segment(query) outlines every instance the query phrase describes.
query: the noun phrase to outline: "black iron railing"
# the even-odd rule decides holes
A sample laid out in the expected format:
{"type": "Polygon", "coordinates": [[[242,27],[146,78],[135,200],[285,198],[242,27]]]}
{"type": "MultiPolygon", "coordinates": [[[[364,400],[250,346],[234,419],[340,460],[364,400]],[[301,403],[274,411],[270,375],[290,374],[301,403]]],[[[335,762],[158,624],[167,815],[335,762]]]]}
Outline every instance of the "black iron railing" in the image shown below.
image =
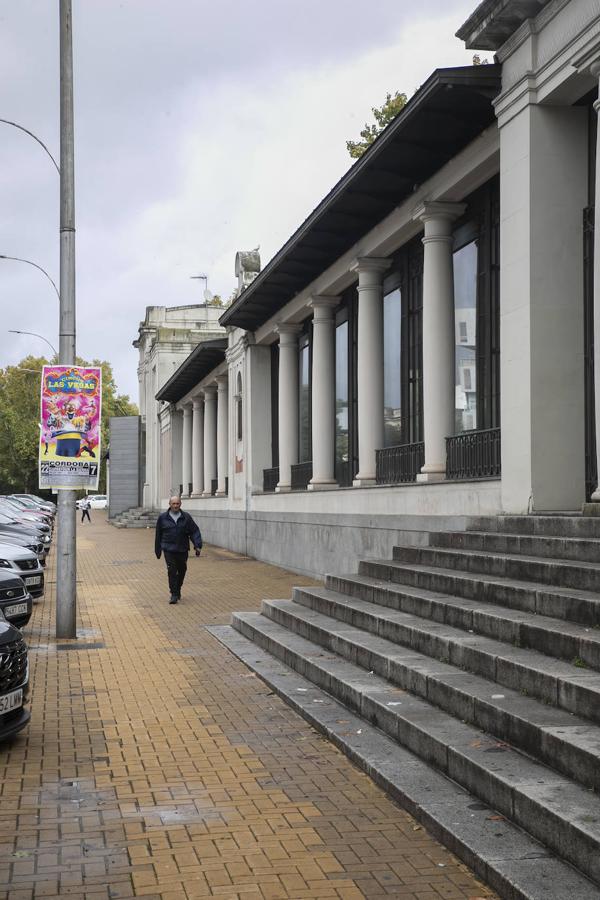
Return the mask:
{"type": "Polygon", "coordinates": [[[179,487],[179,496],[182,496],[183,494],[183,484],[180,484],[179,487]]]}
{"type": "Polygon", "coordinates": [[[500,427],[475,431],[469,431],[446,438],[447,463],[446,473],[447,479],[458,479],[481,478],[499,476],[501,471],[501,434],[500,427]]]}
{"type": "Polygon", "coordinates": [[[216,478],[211,480],[211,495],[215,495],[217,491],[218,485],[218,478],[217,480],[216,478]]]}
{"type": "Polygon", "coordinates": [[[193,485],[192,483],[188,483],[188,496],[190,496],[192,494],[193,490],[193,485]]]}
{"type": "Polygon", "coordinates": [[[376,451],[376,484],[390,484],[414,482],[424,463],[424,442],[419,442],[410,444],[400,445],[380,449],[376,451]]]}
{"type": "Polygon", "coordinates": [[[274,467],[263,470],[263,492],[274,492],[279,480],[279,466],[274,467]]]}
{"type": "Polygon", "coordinates": [[[291,490],[305,490],[312,477],[312,461],[308,461],[291,466],[291,490]]]}

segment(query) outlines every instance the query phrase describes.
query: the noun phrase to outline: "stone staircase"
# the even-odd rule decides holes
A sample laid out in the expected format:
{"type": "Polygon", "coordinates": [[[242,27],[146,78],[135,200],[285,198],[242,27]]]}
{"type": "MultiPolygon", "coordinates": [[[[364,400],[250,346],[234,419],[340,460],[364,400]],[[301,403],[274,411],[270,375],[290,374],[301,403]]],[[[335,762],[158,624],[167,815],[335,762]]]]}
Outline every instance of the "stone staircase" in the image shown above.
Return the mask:
{"type": "Polygon", "coordinates": [[[475,519],[465,532],[423,532],[409,545],[394,547],[392,560],[361,560],[358,574],[326,576],[324,587],[294,589],[292,600],[263,600],[261,613],[234,613],[231,629],[216,626],[211,631],[380,782],[503,897],[554,900],[600,898],[600,664],[600,519],[571,516],[525,516],[475,519]]]}
{"type": "Polygon", "coordinates": [[[118,528],[155,528],[158,512],[140,507],[136,507],[119,514],[108,521],[118,528]]]}

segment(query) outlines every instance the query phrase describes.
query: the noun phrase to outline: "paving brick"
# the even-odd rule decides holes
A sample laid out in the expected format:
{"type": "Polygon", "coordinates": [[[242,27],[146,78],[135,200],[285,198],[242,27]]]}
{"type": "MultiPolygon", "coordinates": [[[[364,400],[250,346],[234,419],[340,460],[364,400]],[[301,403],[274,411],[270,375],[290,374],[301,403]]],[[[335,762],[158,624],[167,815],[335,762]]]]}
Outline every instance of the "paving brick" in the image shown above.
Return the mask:
{"type": "Polygon", "coordinates": [[[393,896],[423,900],[490,898],[495,896],[421,827],[208,634],[203,626],[228,622],[233,610],[257,610],[263,598],[290,597],[293,584],[311,584],[310,580],[218,548],[206,547],[200,559],[191,558],[181,604],[168,605],[164,564],[154,559],[152,531],[112,529],[97,511],[92,525],[79,525],[78,583],[78,649],[58,650],[54,634],[55,570],[51,554],[47,574],[47,596],[35,605],[33,618],[25,633],[30,646],[33,721],[12,743],[0,747],[0,900],[34,900],[38,897],[104,898],[144,896],[149,900],[182,900],[214,896],[233,898],[344,898],[393,896]]]}

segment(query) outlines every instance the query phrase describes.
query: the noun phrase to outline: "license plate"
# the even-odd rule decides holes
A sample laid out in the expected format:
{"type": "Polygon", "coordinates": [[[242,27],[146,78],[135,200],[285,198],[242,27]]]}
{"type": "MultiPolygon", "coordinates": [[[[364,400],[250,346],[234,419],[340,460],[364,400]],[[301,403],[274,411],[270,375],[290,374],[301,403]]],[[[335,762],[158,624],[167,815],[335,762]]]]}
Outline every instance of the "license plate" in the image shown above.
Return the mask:
{"type": "Polygon", "coordinates": [[[21,688],[8,694],[0,695],[0,715],[7,713],[23,705],[23,693],[21,688]]]}
{"type": "Polygon", "coordinates": [[[22,602],[24,603],[15,604],[4,608],[4,614],[6,618],[11,618],[11,617],[27,613],[27,602],[22,602]]]}
{"type": "Polygon", "coordinates": [[[32,576],[26,577],[25,576],[24,581],[27,586],[34,585],[39,585],[41,582],[41,576],[39,575],[37,576],[32,576]]]}

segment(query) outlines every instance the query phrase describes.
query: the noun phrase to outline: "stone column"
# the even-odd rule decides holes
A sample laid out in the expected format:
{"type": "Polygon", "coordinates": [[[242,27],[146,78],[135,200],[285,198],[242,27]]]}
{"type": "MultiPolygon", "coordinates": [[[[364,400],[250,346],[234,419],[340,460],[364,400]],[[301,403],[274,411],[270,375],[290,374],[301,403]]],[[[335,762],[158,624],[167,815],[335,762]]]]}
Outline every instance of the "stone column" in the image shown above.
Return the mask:
{"type": "Polygon", "coordinates": [[[216,440],[217,424],[217,413],[216,409],[217,393],[216,387],[210,386],[203,389],[204,397],[204,485],[203,497],[210,497],[212,481],[216,478],[217,474],[216,440]]]}
{"type": "Polygon", "coordinates": [[[334,309],[339,303],[340,297],[322,296],[314,296],[309,304],[313,311],[312,393],[312,452],[313,474],[307,490],[317,490],[322,487],[337,486],[335,475],[335,330],[334,309]]]}
{"type": "MultiPolygon", "coordinates": [[[[600,121],[597,129],[596,152],[595,197],[594,259],[593,283],[594,299],[593,303],[594,327],[594,379],[596,452],[598,483],[591,497],[592,502],[600,504],[600,121]]],[[[596,78],[600,78],[600,60],[591,65],[591,73],[596,78]]],[[[595,112],[600,115],[600,97],[593,103],[595,112]]]]}
{"type": "Polygon", "coordinates": [[[291,490],[291,466],[297,463],[298,459],[298,335],[301,329],[298,325],[281,324],[276,328],[280,336],[278,413],[279,427],[279,481],[275,492],[285,492],[291,490]]]}
{"type": "Polygon", "coordinates": [[[193,403],[192,446],[192,497],[199,497],[203,494],[204,477],[204,412],[203,403],[201,397],[194,397],[193,403]]]}
{"type": "Polygon", "coordinates": [[[358,335],[357,358],[359,470],[353,482],[354,486],[375,484],[376,476],[376,450],[383,447],[384,437],[383,331],[383,275],[392,263],[389,259],[364,257],[358,259],[353,268],[358,274],[358,335]]]}
{"type": "Polygon", "coordinates": [[[424,224],[423,323],[423,415],[425,454],[425,462],[416,481],[424,482],[444,480],[446,473],[446,437],[455,433],[455,327],[452,237],[452,222],[466,210],[464,203],[425,202],[414,213],[424,224]]]}
{"type": "Polygon", "coordinates": [[[217,496],[226,496],[226,480],[228,473],[228,464],[229,458],[228,447],[229,443],[228,438],[229,423],[228,404],[228,374],[224,374],[217,377],[217,384],[218,388],[217,395],[217,467],[218,479],[217,496]]]}
{"type": "Polygon", "coordinates": [[[182,446],[182,497],[189,497],[189,486],[192,481],[192,407],[191,403],[186,403],[183,407],[183,423],[182,446]]]}

